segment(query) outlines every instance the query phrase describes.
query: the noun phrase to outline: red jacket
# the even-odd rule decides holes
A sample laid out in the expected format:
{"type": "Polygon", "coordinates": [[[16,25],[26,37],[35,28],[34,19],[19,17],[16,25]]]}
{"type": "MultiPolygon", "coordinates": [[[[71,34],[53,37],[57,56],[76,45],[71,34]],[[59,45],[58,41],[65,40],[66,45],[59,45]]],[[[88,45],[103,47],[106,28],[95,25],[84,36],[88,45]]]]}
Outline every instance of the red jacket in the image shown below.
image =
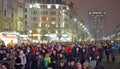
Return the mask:
{"type": "Polygon", "coordinates": [[[67,54],[71,53],[71,46],[67,46],[66,49],[66,53],[69,53],[67,54]]]}

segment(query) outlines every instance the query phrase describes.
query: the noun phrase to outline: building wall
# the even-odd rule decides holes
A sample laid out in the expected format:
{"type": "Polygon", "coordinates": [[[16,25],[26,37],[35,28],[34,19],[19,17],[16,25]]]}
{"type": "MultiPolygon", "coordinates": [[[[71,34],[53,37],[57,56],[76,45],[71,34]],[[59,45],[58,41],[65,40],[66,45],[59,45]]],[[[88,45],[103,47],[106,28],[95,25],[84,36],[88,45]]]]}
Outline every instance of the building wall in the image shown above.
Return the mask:
{"type": "Polygon", "coordinates": [[[94,39],[103,39],[104,35],[105,35],[104,32],[105,27],[103,26],[105,26],[105,22],[106,12],[104,11],[90,11],[89,14],[89,18],[90,30],[94,39]]]}
{"type": "MultiPolygon", "coordinates": [[[[52,4],[31,4],[30,7],[30,27],[33,31],[35,33],[40,33],[44,32],[45,33],[49,33],[53,32],[54,33],[60,29],[63,30],[68,28],[69,22],[69,10],[67,5],[52,4]]],[[[62,33],[64,31],[59,32],[61,31],[58,32],[62,33]]]]}
{"type": "Polygon", "coordinates": [[[1,32],[4,31],[12,31],[12,28],[11,28],[13,21],[13,10],[12,5],[13,7],[12,2],[12,0],[0,0],[0,4],[1,2],[0,7],[0,26],[1,26],[0,30],[1,32]]]}
{"type": "Polygon", "coordinates": [[[11,32],[19,32],[19,31],[23,32],[24,30],[24,0],[0,0],[0,4],[1,2],[0,7],[0,24],[1,28],[0,26],[0,32],[6,32],[4,31],[11,32]],[[18,23],[22,23],[20,24],[18,26],[18,23]]]}
{"type": "Polygon", "coordinates": [[[25,8],[25,5],[24,0],[14,0],[14,31],[22,33],[25,33],[25,10],[24,12],[25,8]]]}

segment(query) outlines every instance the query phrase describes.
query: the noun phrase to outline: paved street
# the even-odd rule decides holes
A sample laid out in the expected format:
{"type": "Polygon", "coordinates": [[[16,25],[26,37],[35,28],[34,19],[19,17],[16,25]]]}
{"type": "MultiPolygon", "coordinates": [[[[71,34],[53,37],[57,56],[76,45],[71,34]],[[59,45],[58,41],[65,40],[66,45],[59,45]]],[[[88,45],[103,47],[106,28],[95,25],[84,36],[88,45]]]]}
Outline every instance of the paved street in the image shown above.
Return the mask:
{"type": "Polygon", "coordinates": [[[100,64],[105,68],[103,69],[120,69],[120,63],[118,62],[105,62],[103,63],[100,64]]]}
{"type": "Polygon", "coordinates": [[[103,61],[101,64],[104,68],[105,69],[120,69],[120,55],[117,55],[116,61],[115,62],[109,61],[111,62],[106,62],[106,61],[105,57],[103,61]]]}

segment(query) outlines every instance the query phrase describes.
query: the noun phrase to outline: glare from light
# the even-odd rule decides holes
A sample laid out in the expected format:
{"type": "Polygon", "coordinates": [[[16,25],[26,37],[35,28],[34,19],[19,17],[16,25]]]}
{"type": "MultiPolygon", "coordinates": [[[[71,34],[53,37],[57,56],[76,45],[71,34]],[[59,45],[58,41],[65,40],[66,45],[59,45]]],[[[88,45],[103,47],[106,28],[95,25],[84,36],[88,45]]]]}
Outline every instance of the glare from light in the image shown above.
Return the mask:
{"type": "Polygon", "coordinates": [[[84,30],[87,31],[87,28],[85,26],[84,30]]]}
{"type": "Polygon", "coordinates": [[[65,16],[65,13],[62,13],[63,16],[65,16]]]}
{"type": "Polygon", "coordinates": [[[32,30],[29,30],[29,33],[32,33],[32,30]]]}
{"type": "Polygon", "coordinates": [[[39,27],[41,27],[41,21],[39,24],[39,27]]]}
{"type": "Polygon", "coordinates": [[[65,22],[63,22],[63,28],[65,26],[65,22]]]}
{"type": "Polygon", "coordinates": [[[69,10],[69,7],[67,5],[67,10],[69,10]]]}
{"type": "Polygon", "coordinates": [[[56,27],[58,27],[58,24],[56,24],[56,27]]]}
{"type": "Polygon", "coordinates": [[[29,5],[29,9],[30,8],[34,7],[31,5],[33,4],[29,5]]]}
{"type": "Polygon", "coordinates": [[[54,20],[52,23],[53,24],[55,24],[54,20]]]}
{"type": "Polygon", "coordinates": [[[47,5],[47,8],[50,9],[51,7],[51,5],[47,5]]]}
{"type": "Polygon", "coordinates": [[[35,6],[36,8],[40,8],[40,7],[38,3],[36,3],[35,6]]]}
{"type": "Polygon", "coordinates": [[[74,17],[74,21],[77,21],[76,17],[75,19],[74,17]]]}
{"type": "Polygon", "coordinates": [[[65,12],[65,10],[62,10],[62,12],[65,12]]]}
{"type": "Polygon", "coordinates": [[[82,26],[84,24],[81,23],[80,25],[82,26]]]}
{"type": "Polygon", "coordinates": [[[58,33],[58,31],[55,32],[58,33]]]}
{"type": "Polygon", "coordinates": [[[59,5],[56,5],[56,9],[59,9],[59,5]]]}
{"type": "Polygon", "coordinates": [[[84,24],[82,27],[85,28],[84,24]]]}

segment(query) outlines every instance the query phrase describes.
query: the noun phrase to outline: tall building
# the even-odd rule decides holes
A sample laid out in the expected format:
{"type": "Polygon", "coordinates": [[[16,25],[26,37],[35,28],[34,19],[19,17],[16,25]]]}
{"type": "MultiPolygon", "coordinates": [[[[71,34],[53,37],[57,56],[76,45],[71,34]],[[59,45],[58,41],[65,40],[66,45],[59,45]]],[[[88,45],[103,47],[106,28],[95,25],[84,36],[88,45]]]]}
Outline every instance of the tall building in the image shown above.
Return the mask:
{"type": "Polygon", "coordinates": [[[59,34],[57,35],[59,38],[63,35],[61,34],[66,34],[71,31],[70,26],[69,28],[71,22],[70,21],[71,8],[68,6],[68,2],[64,0],[30,0],[25,4],[26,6],[26,8],[25,8],[27,12],[26,13],[25,18],[26,16],[26,21],[25,21],[29,27],[28,32],[29,33],[31,34],[32,32],[32,35],[36,34],[40,34],[41,37],[42,35],[41,40],[42,38],[43,37],[49,34],[59,34]],[[29,1],[29,7],[27,6],[28,4],[29,1]],[[30,14],[27,14],[28,13],[30,14]]]}
{"type": "Polygon", "coordinates": [[[104,35],[105,26],[104,28],[105,24],[106,12],[104,11],[89,11],[88,15],[90,27],[90,30],[93,38],[97,40],[103,39],[104,35]]]}
{"type": "Polygon", "coordinates": [[[23,33],[24,31],[24,0],[0,0],[0,32],[6,32],[4,31],[11,32],[19,32],[23,33]]]}
{"type": "Polygon", "coordinates": [[[12,0],[0,0],[0,30],[1,32],[6,31],[12,31],[13,17],[13,4],[12,0]]]}

